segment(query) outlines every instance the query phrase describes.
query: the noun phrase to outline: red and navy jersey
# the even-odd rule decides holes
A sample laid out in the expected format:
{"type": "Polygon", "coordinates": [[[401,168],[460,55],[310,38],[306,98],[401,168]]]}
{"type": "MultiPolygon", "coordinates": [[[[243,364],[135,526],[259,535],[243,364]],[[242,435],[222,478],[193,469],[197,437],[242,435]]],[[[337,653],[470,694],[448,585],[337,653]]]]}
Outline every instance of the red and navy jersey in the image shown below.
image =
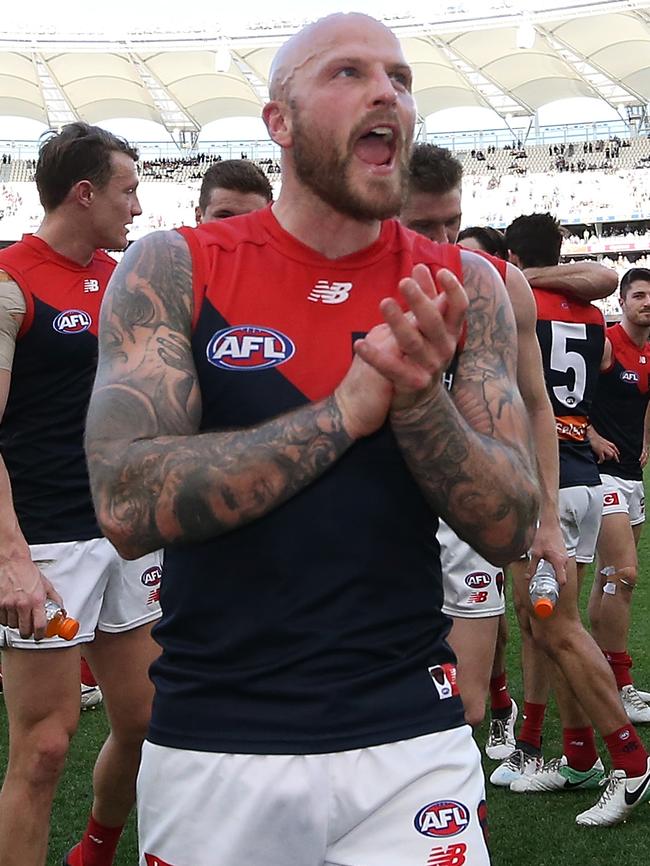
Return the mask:
{"type": "Polygon", "coordinates": [[[556,419],[556,428],[559,441],[560,471],[560,487],[593,486],[600,484],[598,468],[586,434],[605,344],[605,325],[602,313],[595,305],[573,299],[556,291],[533,289],[537,310],[537,335],[541,350],[546,386],[556,419]]]}
{"type": "MultiPolygon", "coordinates": [[[[405,463],[388,424],[375,434],[355,443],[328,471],[287,502],[257,520],[203,544],[170,546],[166,551],[161,599],[163,616],[154,633],[163,653],[152,669],[156,693],[149,739],[160,745],[200,750],[251,753],[316,753],[370,746],[463,724],[462,707],[454,689],[439,686],[454,656],[446,642],[449,622],[443,614],[439,550],[435,536],[437,521],[405,463]]],[[[196,309],[192,345],[203,405],[201,431],[252,426],[332,394],[352,362],[354,341],[378,323],[380,299],[397,295],[398,282],[422,261],[434,271],[443,265],[460,274],[460,258],[456,247],[439,247],[387,220],[376,243],[359,252],[332,261],[305,246],[282,229],[270,209],[181,231],[192,253],[196,309]]]]}
{"type": "Polygon", "coordinates": [[[620,461],[606,461],[599,465],[601,473],[632,480],[642,480],[643,475],[639,460],[642,448],[645,413],[650,395],[650,343],[640,347],[632,341],[621,324],[616,324],[608,329],[607,335],[612,345],[612,360],[608,370],[601,371],[591,416],[593,425],[597,432],[617,445],[620,455],[620,461]]]}
{"type": "Polygon", "coordinates": [[[83,540],[101,536],[92,505],[83,446],[85,417],[96,370],[99,306],[116,261],[102,251],[96,252],[90,264],[84,267],[60,255],[38,237],[26,235],[23,239],[0,252],[0,268],[16,281],[25,296],[26,312],[17,340],[8,401],[0,429],[0,447],[11,481],[15,508],[23,534],[30,544],[83,540]]]}

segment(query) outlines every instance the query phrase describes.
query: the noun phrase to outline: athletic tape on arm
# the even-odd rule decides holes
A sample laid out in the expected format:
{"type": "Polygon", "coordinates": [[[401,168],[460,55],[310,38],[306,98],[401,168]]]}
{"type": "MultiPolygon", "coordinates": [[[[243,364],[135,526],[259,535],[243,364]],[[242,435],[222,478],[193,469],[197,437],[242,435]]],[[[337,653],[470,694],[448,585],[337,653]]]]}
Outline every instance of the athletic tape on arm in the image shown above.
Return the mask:
{"type": "Polygon", "coordinates": [[[22,292],[16,283],[5,274],[0,273],[0,369],[11,371],[16,341],[22,318],[26,311],[26,303],[22,292]]]}

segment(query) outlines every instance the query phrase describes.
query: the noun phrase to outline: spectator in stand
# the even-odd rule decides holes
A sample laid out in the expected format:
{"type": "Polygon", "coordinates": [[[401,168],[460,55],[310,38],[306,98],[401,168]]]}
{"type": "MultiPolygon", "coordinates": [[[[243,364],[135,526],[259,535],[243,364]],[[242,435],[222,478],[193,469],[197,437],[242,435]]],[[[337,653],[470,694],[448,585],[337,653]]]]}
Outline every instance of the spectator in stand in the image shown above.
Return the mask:
{"type": "Polygon", "coordinates": [[[266,174],[250,160],[225,160],[214,164],[204,174],[199,197],[199,203],[195,210],[196,225],[243,214],[265,207],[273,201],[273,190],[266,174]]]}

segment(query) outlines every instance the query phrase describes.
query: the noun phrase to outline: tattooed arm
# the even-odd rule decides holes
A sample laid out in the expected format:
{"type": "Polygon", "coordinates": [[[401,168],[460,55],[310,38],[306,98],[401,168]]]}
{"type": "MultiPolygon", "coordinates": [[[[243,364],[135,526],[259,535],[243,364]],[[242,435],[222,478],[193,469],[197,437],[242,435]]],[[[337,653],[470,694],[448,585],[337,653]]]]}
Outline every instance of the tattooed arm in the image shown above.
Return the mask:
{"type": "Polygon", "coordinates": [[[460,285],[450,273],[441,271],[436,278],[438,292],[427,269],[417,266],[412,277],[400,285],[410,310],[404,315],[396,303],[386,298],[381,308],[394,340],[381,346],[372,335],[357,346],[361,356],[394,382],[396,393],[391,412],[391,423],[408,465],[435,511],[443,517],[460,536],[488,560],[503,566],[526,552],[532,540],[539,502],[539,487],[531,459],[532,448],[525,412],[516,385],[515,369],[517,342],[512,312],[502,281],[490,263],[469,252],[463,252],[464,284],[468,299],[466,339],[455,377],[453,400],[441,385],[441,375],[449,360],[448,349],[460,332],[457,301],[460,285]]]}
{"type": "Polygon", "coordinates": [[[131,559],[170,543],[201,541],[235,528],[266,514],[316,479],[348,449],[354,440],[375,431],[385,421],[393,391],[389,383],[357,357],[333,396],[246,430],[197,434],[202,404],[190,345],[192,309],[191,259],[185,240],[176,232],[157,232],[142,239],[128,250],[111,280],[101,312],[98,371],[87,419],[86,446],[92,490],[100,526],[122,555],[131,559]]]}
{"type": "Polygon", "coordinates": [[[559,455],[554,414],[546,389],[540,348],[536,334],[536,324],[537,314],[535,302],[531,289],[521,271],[513,265],[507,265],[505,286],[513,308],[518,340],[517,365],[517,383],[529,418],[540,483],[541,497],[540,520],[530,552],[530,560],[524,570],[526,576],[534,572],[541,557],[552,564],[560,582],[564,584],[567,554],[559,522],[558,501],[559,473],[559,455]]]}

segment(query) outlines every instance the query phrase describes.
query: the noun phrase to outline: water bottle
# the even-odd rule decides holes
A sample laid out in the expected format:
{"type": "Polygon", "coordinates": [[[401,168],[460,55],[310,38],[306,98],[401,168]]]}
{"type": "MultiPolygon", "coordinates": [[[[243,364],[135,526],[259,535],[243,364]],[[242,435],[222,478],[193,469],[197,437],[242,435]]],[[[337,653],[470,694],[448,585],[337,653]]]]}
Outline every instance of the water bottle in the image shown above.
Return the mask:
{"type": "Polygon", "coordinates": [[[46,637],[51,637],[58,636],[65,640],[72,640],[78,632],[79,628],[79,622],[73,618],[67,616],[65,609],[61,608],[56,602],[51,599],[47,599],[44,605],[47,623],[45,633],[46,637]]]}
{"type": "Polygon", "coordinates": [[[536,616],[543,619],[549,617],[553,612],[559,597],[559,586],[553,566],[542,558],[529,584],[529,593],[532,606],[536,616]]]}

